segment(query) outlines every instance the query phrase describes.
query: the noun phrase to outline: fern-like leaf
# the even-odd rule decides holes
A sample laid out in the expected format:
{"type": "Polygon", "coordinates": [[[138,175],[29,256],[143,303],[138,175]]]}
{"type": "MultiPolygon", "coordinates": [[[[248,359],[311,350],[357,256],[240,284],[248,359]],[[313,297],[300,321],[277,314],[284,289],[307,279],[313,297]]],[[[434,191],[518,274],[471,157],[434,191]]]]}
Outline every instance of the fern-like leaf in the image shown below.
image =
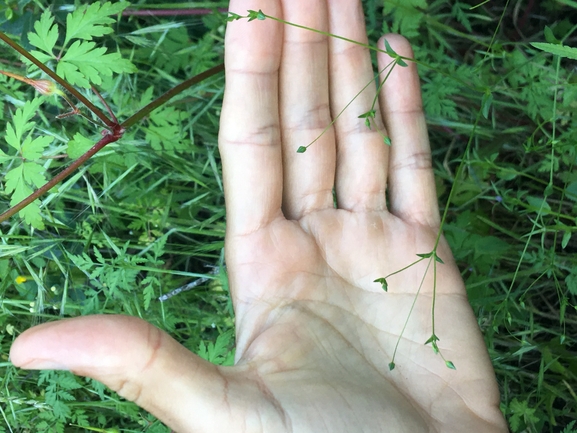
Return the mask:
{"type": "Polygon", "coordinates": [[[103,4],[96,2],[89,5],[83,5],[67,16],[66,36],[64,44],[65,46],[73,39],[82,39],[90,41],[95,37],[99,37],[113,32],[113,30],[109,25],[117,21],[109,16],[116,15],[122,12],[130,3],[123,1],[117,3],[107,2],[103,4]]]}
{"type": "MultiPolygon", "coordinates": [[[[115,73],[131,73],[136,72],[136,68],[129,60],[123,59],[118,52],[107,53],[106,47],[98,47],[92,39],[114,32],[110,25],[117,21],[111,16],[122,12],[129,4],[123,1],[116,3],[107,2],[103,4],[97,3],[81,6],[67,16],[67,26],[62,50],[64,54],[55,51],[56,44],[60,33],[52,15],[48,10],[43,13],[40,20],[34,24],[34,31],[28,34],[30,43],[38,49],[30,52],[43,63],[56,63],[56,72],[71,84],[90,89],[91,84],[101,85],[103,77],[107,77],[115,73]]],[[[35,69],[36,65],[30,65],[31,70],[35,69]]]]}

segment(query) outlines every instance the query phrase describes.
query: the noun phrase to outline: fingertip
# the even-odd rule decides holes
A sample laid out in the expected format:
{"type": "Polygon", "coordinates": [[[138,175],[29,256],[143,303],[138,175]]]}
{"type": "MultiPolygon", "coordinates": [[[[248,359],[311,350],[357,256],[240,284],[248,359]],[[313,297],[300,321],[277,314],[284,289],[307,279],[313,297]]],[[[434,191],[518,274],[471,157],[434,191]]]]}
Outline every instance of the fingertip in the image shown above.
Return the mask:
{"type": "Polygon", "coordinates": [[[422,103],[420,82],[417,70],[416,63],[409,60],[414,58],[414,53],[410,43],[406,38],[398,34],[386,34],[379,39],[378,46],[379,49],[378,58],[379,69],[381,78],[384,82],[380,94],[381,108],[386,118],[386,113],[393,112],[417,112],[422,110],[422,103]]]}
{"type": "MultiPolygon", "coordinates": [[[[222,403],[225,380],[217,367],[193,354],[166,333],[143,320],[134,317],[117,315],[93,315],[61,320],[36,326],[22,333],[14,342],[10,351],[11,362],[16,366],[28,370],[45,369],[68,370],[75,374],[98,380],[120,395],[149,411],[177,431],[211,431],[209,426],[215,422],[210,416],[222,403]],[[191,410],[202,414],[195,417],[190,416],[191,410]]],[[[223,417],[219,431],[229,431],[230,427],[228,418],[223,417]]]]}
{"type": "Polygon", "coordinates": [[[77,374],[88,375],[95,365],[107,368],[114,368],[122,364],[126,356],[126,352],[131,353],[137,347],[131,347],[151,336],[146,337],[150,332],[149,328],[155,328],[140,319],[126,316],[114,315],[93,315],[66,319],[42,324],[31,328],[25,331],[15,339],[10,350],[10,360],[15,366],[29,370],[51,369],[66,370],[72,370],[77,374]],[[128,349],[125,353],[118,349],[122,347],[128,349]],[[126,336],[134,336],[128,340],[126,336]]]}
{"type": "Polygon", "coordinates": [[[39,370],[44,369],[65,370],[69,370],[69,366],[66,363],[52,357],[50,353],[46,353],[46,348],[44,334],[51,328],[58,324],[58,322],[50,322],[27,329],[16,338],[11,346],[9,354],[9,361],[15,366],[27,370],[39,370]]]}

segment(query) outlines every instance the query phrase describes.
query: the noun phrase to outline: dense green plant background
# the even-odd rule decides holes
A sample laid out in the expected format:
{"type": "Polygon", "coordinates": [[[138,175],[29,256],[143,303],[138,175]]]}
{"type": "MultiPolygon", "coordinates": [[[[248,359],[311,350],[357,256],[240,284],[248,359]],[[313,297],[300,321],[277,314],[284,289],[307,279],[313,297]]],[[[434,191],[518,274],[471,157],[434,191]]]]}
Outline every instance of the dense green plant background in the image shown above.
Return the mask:
{"type": "MultiPolygon", "coordinates": [[[[577,169],[577,81],[575,60],[561,59],[533,48],[529,42],[559,41],[575,47],[577,4],[572,0],[513,2],[489,1],[472,10],[478,1],[364,0],[372,43],[384,32],[399,31],[413,41],[422,76],[425,108],[428,116],[441,206],[445,207],[451,188],[455,188],[445,232],[457,259],[495,367],[502,394],[502,408],[513,432],[570,432],[577,417],[577,314],[577,169]],[[465,170],[456,178],[458,165],[465,160],[465,170]]],[[[172,334],[188,348],[217,363],[231,364],[233,355],[232,312],[223,260],[224,212],[217,135],[224,80],[222,74],[199,84],[151,115],[95,157],[74,176],[44,197],[37,210],[42,219],[16,217],[0,225],[0,432],[83,432],[88,427],[134,432],[169,432],[160,422],[95,382],[60,372],[24,372],[13,368],[6,357],[14,337],[34,324],[63,317],[100,313],[119,313],[139,316],[172,334]],[[207,281],[162,301],[157,299],[204,276],[207,281]]],[[[122,72],[80,65],[121,120],[180,81],[222,62],[226,15],[216,12],[209,15],[115,15],[91,41],[133,63],[122,72]]],[[[50,178],[99,137],[101,128],[78,116],[56,119],[69,108],[54,96],[40,96],[25,84],[0,75],[0,131],[19,127],[34,140],[46,136],[24,150],[11,146],[3,133],[0,143],[0,213],[8,208],[13,195],[14,175],[26,163],[36,164],[20,188],[37,186],[39,176],[50,178]],[[29,128],[23,120],[26,100],[40,106],[30,112],[29,128]]],[[[32,51],[34,24],[46,9],[52,11],[60,32],[48,64],[55,70],[75,41],[66,37],[66,16],[75,9],[71,2],[8,0],[0,4],[0,29],[32,51]]],[[[142,0],[131,5],[131,10],[160,8],[179,10],[227,8],[227,1],[172,4],[142,0]]],[[[0,49],[0,68],[34,78],[44,78],[4,44],[0,49]]],[[[102,106],[80,76],[76,84],[95,104],[102,106]]]]}

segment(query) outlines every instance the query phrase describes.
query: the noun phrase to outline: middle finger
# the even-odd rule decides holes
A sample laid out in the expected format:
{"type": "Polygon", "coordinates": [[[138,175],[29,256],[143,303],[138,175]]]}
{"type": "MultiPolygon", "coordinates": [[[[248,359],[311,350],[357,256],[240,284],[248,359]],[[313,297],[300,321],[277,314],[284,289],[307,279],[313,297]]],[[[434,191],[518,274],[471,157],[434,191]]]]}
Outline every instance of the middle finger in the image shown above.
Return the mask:
{"type": "MultiPolygon", "coordinates": [[[[374,108],[376,112],[370,128],[365,125],[365,119],[357,117],[372,109],[376,93],[376,86],[372,83],[374,76],[368,49],[336,38],[330,38],[330,63],[331,103],[334,117],[350,103],[348,107],[335,123],[337,145],[336,194],[339,208],[357,212],[381,211],[386,209],[387,166],[389,149],[382,138],[387,135],[377,103],[374,108]]],[[[329,32],[361,43],[368,44],[361,1],[345,0],[331,0],[329,32]]]]}
{"type": "MultiPolygon", "coordinates": [[[[299,219],[310,212],[333,207],[332,189],[334,184],[335,156],[334,132],[332,127],[323,133],[331,121],[329,103],[328,41],[326,36],[307,30],[287,25],[284,30],[283,53],[280,70],[280,113],[283,149],[283,211],[287,219],[299,219]],[[321,134],[323,135],[303,154],[296,153],[299,147],[308,145],[321,134]]],[[[285,0],[282,4],[284,20],[327,32],[328,26],[328,14],[326,0],[285,0]]]]}

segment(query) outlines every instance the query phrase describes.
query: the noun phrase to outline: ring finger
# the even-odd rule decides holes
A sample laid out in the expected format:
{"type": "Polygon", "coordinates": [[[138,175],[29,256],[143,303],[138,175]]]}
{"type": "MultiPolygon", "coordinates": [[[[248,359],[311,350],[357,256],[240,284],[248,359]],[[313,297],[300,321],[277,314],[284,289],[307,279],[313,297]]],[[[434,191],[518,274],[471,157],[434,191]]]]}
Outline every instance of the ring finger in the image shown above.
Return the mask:
{"type": "MultiPolygon", "coordinates": [[[[343,109],[347,107],[335,123],[337,147],[336,189],[338,208],[360,212],[385,210],[386,206],[387,171],[389,150],[383,139],[387,136],[382,120],[378,104],[375,104],[376,89],[370,55],[368,49],[336,38],[329,39],[331,106],[333,117],[337,117],[343,109]],[[358,116],[375,109],[374,118],[369,118],[370,128],[365,124],[366,119],[358,116]]],[[[329,29],[331,33],[356,41],[368,44],[361,1],[332,0],[329,10],[329,29]]]]}

